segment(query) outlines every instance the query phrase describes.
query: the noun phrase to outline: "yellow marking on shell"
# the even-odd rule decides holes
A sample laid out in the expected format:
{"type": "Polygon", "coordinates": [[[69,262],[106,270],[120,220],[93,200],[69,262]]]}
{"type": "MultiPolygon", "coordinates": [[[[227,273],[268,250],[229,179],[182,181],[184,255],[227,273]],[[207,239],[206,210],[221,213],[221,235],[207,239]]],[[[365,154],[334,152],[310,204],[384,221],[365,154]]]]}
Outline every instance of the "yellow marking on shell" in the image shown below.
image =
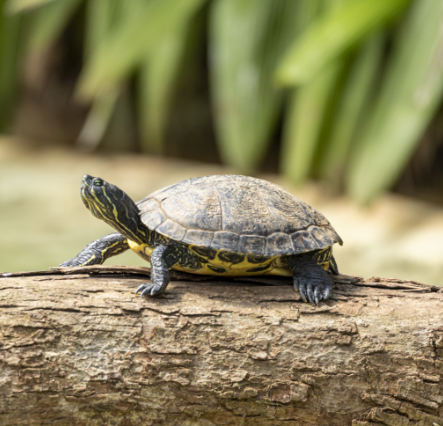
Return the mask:
{"type": "MultiPolygon", "coordinates": [[[[269,258],[265,263],[261,264],[250,263],[246,259],[241,263],[234,265],[221,260],[217,256],[216,258],[203,265],[200,269],[196,270],[186,267],[175,265],[172,267],[173,269],[190,273],[206,275],[225,276],[265,275],[292,276],[292,272],[286,267],[279,262],[279,258],[274,258],[268,269],[262,271],[252,272],[247,272],[248,269],[257,268],[265,265],[269,263],[269,258]],[[211,269],[209,266],[226,269],[224,273],[219,273],[211,269]]],[[[146,244],[139,244],[131,240],[128,240],[128,244],[133,251],[143,259],[149,262],[153,247],[146,244]]]]}
{"type": "MultiPolygon", "coordinates": [[[[217,252],[217,256],[206,263],[202,265],[201,269],[196,270],[186,267],[175,265],[172,268],[176,270],[195,274],[221,276],[247,276],[270,275],[292,277],[292,271],[282,261],[281,257],[268,258],[266,261],[260,264],[254,263],[250,263],[245,256],[243,261],[235,265],[219,259],[217,252]],[[261,271],[253,272],[248,272],[249,269],[257,268],[264,266],[269,263],[269,268],[261,271]],[[209,268],[209,266],[226,269],[226,272],[217,272],[209,268]]],[[[133,251],[146,261],[150,262],[150,256],[154,248],[146,244],[139,244],[128,239],[128,244],[133,251]]],[[[326,271],[329,267],[329,262],[323,263],[321,265],[326,271]]]]}
{"type": "MultiPolygon", "coordinates": [[[[193,270],[188,268],[178,266],[174,266],[173,269],[190,273],[197,274],[207,275],[222,276],[247,276],[270,275],[286,276],[291,277],[293,273],[288,269],[279,268],[273,267],[267,270],[255,272],[246,272],[246,270],[226,270],[225,272],[219,273],[209,268],[208,264],[204,264],[203,267],[197,270],[193,270]]],[[[256,266],[260,265],[254,264],[256,266]]]]}
{"type": "MultiPolygon", "coordinates": [[[[246,254],[241,262],[233,264],[231,262],[227,262],[219,258],[220,252],[217,252],[215,259],[208,260],[208,263],[202,268],[197,271],[192,271],[193,273],[209,275],[226,276],[246,276],[269,275],[288,276],[292,276],[292,273],[288,267],[281,261],[281,257],[267,258],[263,263],[249,263],[246,254]],[[226,270],[225,272],[217,272],[209,268],[209,265],[218,268],[222,268],[226,270]],[[266,266],[269,265],[269,267],[260,271],[251,272],[249,270],[266,266]]],[[[192,251],[192,246],[190,248],[192,251]]]]}

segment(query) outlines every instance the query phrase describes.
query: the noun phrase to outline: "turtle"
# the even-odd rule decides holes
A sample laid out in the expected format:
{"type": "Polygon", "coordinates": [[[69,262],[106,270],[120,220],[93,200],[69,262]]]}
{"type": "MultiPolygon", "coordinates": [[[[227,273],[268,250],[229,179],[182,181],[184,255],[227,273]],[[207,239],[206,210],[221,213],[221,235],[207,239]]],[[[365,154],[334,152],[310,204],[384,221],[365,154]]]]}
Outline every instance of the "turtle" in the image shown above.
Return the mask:
{"type": "Polygon", "coordinates": [[[219,276],[275,275],[292,277],[295,290],[299,292],[303,301],[317,304],[330,297],[332,290],[332,281],[327,271],[338,275],[337,264],[332,253],[332,246],[336,243],[343,244],[342,240],[326,218],[319,212],[274,183],[252,177],[237,175],[216,175],[191,178],[159,190],[137,202],[133,201],[123,190],[99,177],[84,175],[81,185],[81,197],[85,205],[95,217],[104,221],[117,231],[90,243],[73,258],[61,264],[62,268],[102,264],[106,259],[131,249],[151,264],[151,282],[143,283],[135,292],[141,296],[157,296],[164,293],[169,282],[169,269],[219,276]]]}

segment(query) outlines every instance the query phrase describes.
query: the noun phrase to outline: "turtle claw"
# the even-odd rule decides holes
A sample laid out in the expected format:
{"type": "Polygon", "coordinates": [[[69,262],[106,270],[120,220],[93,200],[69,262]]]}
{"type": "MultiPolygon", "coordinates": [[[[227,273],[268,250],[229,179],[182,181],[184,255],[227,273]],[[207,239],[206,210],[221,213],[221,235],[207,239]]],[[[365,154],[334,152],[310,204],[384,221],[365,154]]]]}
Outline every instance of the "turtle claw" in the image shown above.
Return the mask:
{"type": "Polygon", "coordinates": [[[323,294],[323,298],[324,300],[328,299],[331,295],[332,291],[332,285],[328,285],[324,290],[323,294]]]}
{"type": "Polygon", "coordinates": [[[307,297],[309,301],[311,304],[315,304],[314,295],[313,287],[312,285],[308,285],[307,288],[307,297]]]}
{"type": "Polygon", "coordinates": [[[294,278],[294,290],[299,292],[301,297],[304,302],[308,302],[307,301],[305,293],[304,281],[299,279],[300,278],[296,278],[295,280],[294,278]]]}
{"type": "Polygon", "coordinates": [[[321,293],[319,288],[317,286],[314,291],[314,296],[315,304],[318,305],[322,299],[323,297],[323,295],[321,293]]]}
{"type": "Polygon", "coordinates": [[[332,288],[332,283],[325,281],[321,280],[323,281],[312,279],[308,277],[299,276],[294,281],[294,289],[299,292],[301,297],[304,302],[313,304],[314,305],[318,305],[320,301],[328,299],[330,297],[332,288]]]}
{"type": "Polygon", "coordinates": [[[139,286],[134,294],[138,294],[140,291],[140,297],[142,297],[146,295],[149,296],[156,296],[164,292],[164,289],[153,284],[149,283],[146,283],[139,286]]]}
{"type": "Polygon", "coordinates": [[[145,283],[138,287],[135,293],[136,295],[140,292],[141,292],[140,297],[142,297],[145,295],[150,294],[150,292],[154,285],[145,283]]]}
{"type": "Polygon", "coordinates": [[[152,286],[150,286],[146,288],[141,292],[140,297],[143,297],[145,295],[151,295],[152,297],[151,289],[152,291],[152,286]]]}

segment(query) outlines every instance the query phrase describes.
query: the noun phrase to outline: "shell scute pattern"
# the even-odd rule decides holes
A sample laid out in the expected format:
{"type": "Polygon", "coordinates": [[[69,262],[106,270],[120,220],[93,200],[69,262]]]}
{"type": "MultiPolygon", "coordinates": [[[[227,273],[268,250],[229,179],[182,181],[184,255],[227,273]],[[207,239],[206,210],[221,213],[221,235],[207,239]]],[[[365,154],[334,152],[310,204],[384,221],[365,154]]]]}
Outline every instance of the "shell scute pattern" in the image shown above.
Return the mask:
{"type": "Polygon", "coordinates": [[[209,248],[210,247],[202,247],[194,246],[190,249],[192,249],[192,251],[205,258],[205,259],[212,260],[217,256],[217,250],[209,248]]]}
{"type": "Polygon", "coordinates": [[[160,202],[153,198],[148,198],[138,202],[137,205],[141,214],[143,214],[158,208],[160,207],[160,202]]]}
{"type": "Polygon", "coordinates": [[[216,189],[220,196],[220,200],[223,222],[223,230],[232,232],[241,235],[246,235],[267,236],[270,232],[270,228],[273,218],[265,201],[255,186],[242,182],[230,182],[225,184],[217,184],[216,189]]]}
{"type": "Polygon", "coordinates": [[[190,180],[184,180],[184,181],[177,183],[165,188],[158,190],[147,197],[143,201],[149,198],[154,198],[161,202],[167,198],[175,197],[188,190],[190,186],[190,180]]]}
{"type": "Polygon", "coordinates": [[[324,232],[323,231],[322,229],[316,226],[312,226],[309,230],[311,236],[317,243],[319,247],[326,245],[330,245],[328,234],[324,232]]]}
{"type": "Polygon", "coordinates": [[[157,208],[143,215],[143,221],[149,228],[154,230],[167,220],[167,216],[164,213],[160,208],[157,208]]]}
{"type": "Polygon", "coordinates": [[[234,175],[214,175],[212,176],[206,176],[193,178],[189,180],[191,186],[201,186],[210,185],[212,186],[218,183],[232,182],[234,175]]]}
{"type": "Polygon", "coordinates": [[[272,262],[268,262],[267,264],[253,268],[247,269],[246,272],[252,273],[261,272],[266,270],[270,268],[272,262]]]}
{"type": "Polygon", "coordinates": [[[137,203],[141,213],[142,220],[146,226],[172,239],[189,245],[246,254],[261,257],[260,263],[264,263],[264,257],[277,257],[325,248],[337,242],[342,243],[340,238],[324,216],[277,185],[269,182],[245,176],[225,175],[189,179],[156,192],[137,203]]]}
{"type": "Polygon", "coordinates": [[[157,232],[162,233],[160,234],[166,235],[172,239],[177,241],[181,241],[185,235],[187,230],[176,222],[169,219],[168,219],[162,223],[157,229],[157,232]]]}
{"type": "Polygon", "coordinates": [[[304,203],[299,200],[295,197],[283,190],[278,191],[278,187],[261,188],[262,197],[267,200],[269,208],[274,218],[275,223],[277,223],[281,226],[274,226],[273,232],[282,232],[288,234],[290,234],[297,230],[305,229],[312,224],[314,219],[309,216],[305,207],[304,203]]]}
{"type": "Polygon", "coordinates": [[[266,256],[275,256],[279,255],[282,251],[286,253],[293,253],[293,247],[292,242],[289,235],[282,232],[276,232],[267,237],[266,256]]]}
{"type": "Polygon", "coordinates": [[[331,243],[331,245],[335,243],[339,243],[341,246],[343,243],[343,242],[341,238],[337,233],[332,227],[333,226],[330,226],[324,229],[331,243]]]}
{"type": "Polygon", "coordinates": [[[255,264],[261,264],[266,261],[266,258],[263,256],[253,254],[249,254],[246,256],[248,263],[255,264]]]}
{"type": "Polygon", "coordinates": [[[240,263],[245,259],[245,255],[244,254],[236,253],[228,251],[221,250],[219,251],[218,252],[218,258],[222,261],[227,263],[231,263],[233,265],[240,263]]]}
{"type": "Polygon", "coordinates": [[[291,234],[291,238],[293,245],[295,254],[300,253],[308,251],[311,246],[314,250],[318,248],[317,243],[311,236],[308,230],[303,230],[295,233],[291,234]]]}
{"type": "Polygon", "coordinates": [[[266,251],[266,238],[264,237],[254,236],[242,235],[239,240],[238,251],[241,253],[254,253],[258,255],[265,255],[266,251]]]}
{"type": "Polygon", "coordinates": [[[171,220],[173,220],[188,229],[194,229],[215,232],[221,230],[222,226],[219,195],[216,192],[214,187],[208,186],[203,188],[198,186],[190,186],[187,191],[174,196],[165,198],[161,203],[161,207],[171,220]]]}
{"type": "Polygon", "coordinates": [[[214,233],[214,238],[212,242],[211,247],[215,249],[223,249],[232,251],[236,252],[238,250],[238,246],[240,238],[238,234],[230,232],[222,231],[214,233]]]}
{"type": "Polygon", "coordinates": [[[214,233],[205,231],[195,230],[192,229],[187,231],[185,237],[181,241],[187,244],[201,246],[210,246],[214,237],[214,233]]]}
{"type": "Polygon", "coordinates": [[[217,267],[212,265],[208,265],[208,268],[214,272],[216,272],[218,274],[225,274],[226,272],[226,268],[217,267]]]}

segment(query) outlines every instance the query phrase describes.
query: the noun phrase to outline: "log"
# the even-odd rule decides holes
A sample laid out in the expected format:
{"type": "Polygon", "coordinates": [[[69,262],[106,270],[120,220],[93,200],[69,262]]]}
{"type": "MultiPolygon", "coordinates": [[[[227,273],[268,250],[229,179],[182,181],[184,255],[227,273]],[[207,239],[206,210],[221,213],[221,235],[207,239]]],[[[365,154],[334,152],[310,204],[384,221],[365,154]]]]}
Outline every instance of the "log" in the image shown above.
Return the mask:
{"type": "Polygon", "coordinates": [[[96,266],[76,269],[58,269],[36,273],[0,274],[0,425],[161,425],[208,426],[249,425],[268,426],[343,425],[443,426],[443,293],[441,288],[408,281],[377,278],[365,279],[343,275],[336,276],[332,298],[316,307],[303,303],[288,279],[245,277],[234,280],[222,280],[175,272],[166,294],[156,298],[135,298],[134,291],[149,275],[149,269],[96,266]]]}

